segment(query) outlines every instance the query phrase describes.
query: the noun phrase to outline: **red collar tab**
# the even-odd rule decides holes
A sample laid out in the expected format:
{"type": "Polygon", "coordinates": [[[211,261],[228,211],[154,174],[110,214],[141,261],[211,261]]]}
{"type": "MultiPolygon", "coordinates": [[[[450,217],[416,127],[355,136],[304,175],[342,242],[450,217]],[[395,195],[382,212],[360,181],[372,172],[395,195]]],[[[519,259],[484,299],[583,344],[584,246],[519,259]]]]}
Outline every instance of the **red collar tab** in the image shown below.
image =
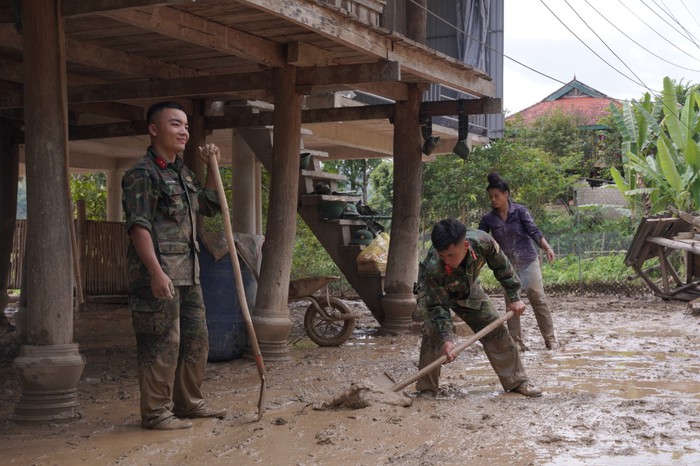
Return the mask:
{"type": "Polygon", "coordinates": [[[161,156],[157,155],[155,161],[156,164],[162,169],[166,169],[168,162],[164,159],[161,156]]]}
{"type": "Polygon", "coordinates": [[[153,158],[156,164],[162,169],[165,170],[168,164],[168,161],[155,152],[155,151],[152,146],[148,146],[148,152],[153,158]]]}
{"type": "Polygon", "coordinates": [[[451,275],[452,273],[452,269],[449,265],[445,265],[444,270],[445,268],[445,272],[447,275],[451,275]]]}

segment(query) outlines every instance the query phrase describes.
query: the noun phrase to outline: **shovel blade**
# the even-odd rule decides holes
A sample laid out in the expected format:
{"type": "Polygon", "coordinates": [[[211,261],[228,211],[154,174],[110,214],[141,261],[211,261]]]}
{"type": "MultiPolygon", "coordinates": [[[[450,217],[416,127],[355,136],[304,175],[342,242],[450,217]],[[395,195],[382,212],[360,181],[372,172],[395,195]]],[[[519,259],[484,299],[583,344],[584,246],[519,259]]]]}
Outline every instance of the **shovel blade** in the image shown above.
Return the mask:
{"type": "Polygon", "coordinates": [[[378,388],[383,389],[381,390],[391,391],[392,387],[395,385],[395,381],[391,377],[385,373],[381,373],[368,380],[378,388]]]}

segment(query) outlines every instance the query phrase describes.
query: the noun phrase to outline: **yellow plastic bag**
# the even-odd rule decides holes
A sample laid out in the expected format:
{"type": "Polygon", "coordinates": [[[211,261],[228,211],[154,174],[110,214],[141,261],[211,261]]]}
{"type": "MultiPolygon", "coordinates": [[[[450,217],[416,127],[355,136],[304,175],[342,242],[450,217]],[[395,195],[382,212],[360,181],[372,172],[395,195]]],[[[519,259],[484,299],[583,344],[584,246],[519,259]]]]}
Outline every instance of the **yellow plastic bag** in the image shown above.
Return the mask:
{"type": "Polygon", "coordinates": [[[387,233],[383,232],[373,239],[371,243],[359,253],[356,260],[358,269],[358,272],[371,274],[382,273],[386,271],[390,238],[387,233]]]}

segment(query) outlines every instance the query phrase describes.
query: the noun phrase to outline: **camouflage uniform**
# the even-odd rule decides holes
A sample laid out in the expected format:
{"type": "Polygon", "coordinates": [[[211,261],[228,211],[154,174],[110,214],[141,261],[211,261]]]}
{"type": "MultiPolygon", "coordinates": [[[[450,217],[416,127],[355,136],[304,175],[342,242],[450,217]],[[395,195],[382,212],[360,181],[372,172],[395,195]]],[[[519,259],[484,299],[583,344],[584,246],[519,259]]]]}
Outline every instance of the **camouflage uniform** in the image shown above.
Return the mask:
{"type": "MultiPolygon", "coordinates": [[[[419,301],[419,308],[425,310],[419,364],[419,368],[425,367],[442,355],[442,347],[445,341],[454,341],[454,326],[451,315],[451,309],[476,333],[499,317],[488,296],[480,285],[478,275],[486,263],[504,288],[507,302],[519,301],[520,283],[510,262],[490,235],[478,230],[468,230],[466,238],[470,246],[464,261],[455,269],[446,268],[435,249],[431,248],[425,259],[420,265],[417,291],[425,293],[425,297],[419,301]]],[[[522,365],[517,348],[505,326],[502,325],[480,340],[488,358],[505,391],[513,390],[528,378],[522,365]]],[[[440,367],[417,381],[416,390],[437,393],[440,373],[440,367]]]]}
{"type": "Polygon", "coordinates": [[[184,165],[179,155],[173,163],[167,162],[149,147],[146,155],[126,172],[122,180],[123,200],[127,232],[136,224],[150,231],[156,255],[163,270],[172,281],[175,288],[174,300],[159,300],[151,292],[151,277],[131,242],[127,254],[129,297],[137,343],[142,425],[149,428],[174,415],[182,416],[203,407],[205,403],[200,389],[208,354],[208,334],[201,288],[199,284],[198,245],[196,238],[196,213],[212,215],[221,210],[216,191],[202,188],[195,179],[194,173],[184,165]]]}

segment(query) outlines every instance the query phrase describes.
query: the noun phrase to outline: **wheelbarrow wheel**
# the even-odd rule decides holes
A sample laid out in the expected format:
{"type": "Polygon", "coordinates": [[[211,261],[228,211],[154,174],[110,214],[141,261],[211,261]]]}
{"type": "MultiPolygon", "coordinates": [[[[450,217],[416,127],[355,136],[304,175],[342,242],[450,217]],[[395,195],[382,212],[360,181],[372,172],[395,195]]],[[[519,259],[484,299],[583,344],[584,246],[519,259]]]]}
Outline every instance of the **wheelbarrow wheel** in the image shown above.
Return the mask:
{"type": "MultiPolygon", "coordinates": [[[[320,346],[339,346],[350,338],[355,326],[355,319],[351,318],[342,320],[330,320],[320,313],[313,302],[307,309],[304,318],[304,324],[306,332],[310,339],[320,346]]],[[[351,314],[350,308],[337,298],[331,297],[328,302],[325,298],[317,298],[316,301],[325,311],[331,317],[338,317],[351,314]]]]}

